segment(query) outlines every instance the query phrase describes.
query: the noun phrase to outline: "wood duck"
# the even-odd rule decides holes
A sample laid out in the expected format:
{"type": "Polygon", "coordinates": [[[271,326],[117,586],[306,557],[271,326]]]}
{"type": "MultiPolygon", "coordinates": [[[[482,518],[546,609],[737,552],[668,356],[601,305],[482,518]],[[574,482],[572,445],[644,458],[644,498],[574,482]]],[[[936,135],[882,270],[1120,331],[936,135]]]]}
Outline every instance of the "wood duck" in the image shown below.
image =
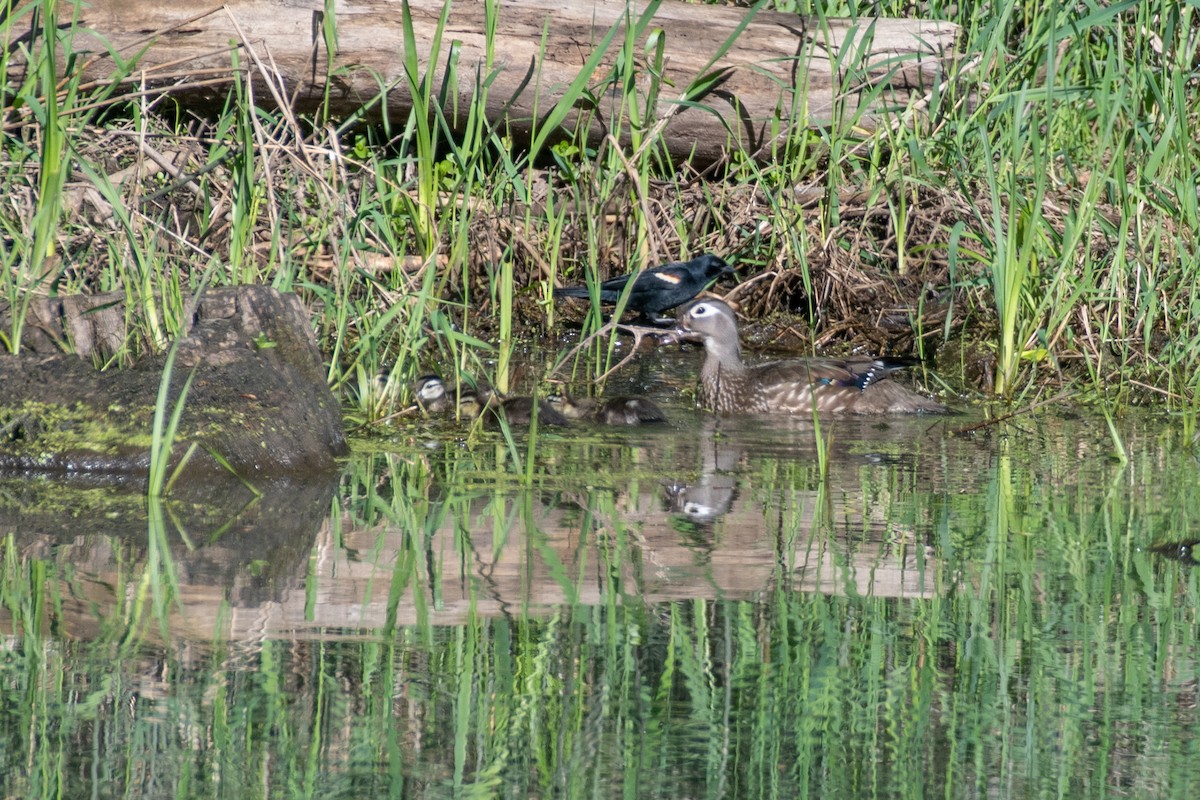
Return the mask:
{"type": "Polygon", "coordinates": [[[684,338],[703,340],[706,352],[697,394],[700,405],[721,415],[765,413],[799,414],[824,413],[941,413],[948,410],[942,404],[887,379],[892,372],[920,362],[911,358],[789,360],[753,365],[743,364],[735,314],[729,305],[719,300],[701,300],[687,307],[680,316],[680,328],[684,338]]]}
{"type": "MultiPolygon", "coordinates": [[[[708,254],[686,262],[672,262],[642,271],[608,279],[599,285],[599,298],[603,303],[614,304],[618,301],[630,279],[636,278],[627,298],[626,309],[639,312],[641,316],[654,322],[660,322],[656,315],[685,303],[717,279],[735,271],[722,258],[708,254]]],[[[590,298],[589,286],[575,286],[555,289],[553,295],[557,297],[590,298]]]]}
{"type": "Polygon", "coordinates": [[[427,375],[417,379],[414,389],[414,393],[417,405],[425,414],[442,414],[450,408],[450,399],[443,382],[438,375],[427,375]]]}
{"type": "Polygon", "coordinates": [[[459,405],[460,415],[472,418],[484,417],[484,423],[490,426],[498,424],[502,418],[512,425],[528,427],[531,423],[535,403],[537,410],[537,418],[539,426],[566,426],[571,423],[568,419],[545,400],[527,396],[503,398],[493,389],[488,388],[475,392],[465,392],[460,396],[459,405]]]}
{"type": "MultiPolygon", "coordinates": [[[[477,390],[464,389],[457,397],[457,410],[460,417],[471,419],[486,415],[488,424],[497,422],[501,413],[510,424],[525,426],[530,424],[534,399],[530,397],[503,398],[491,388],[482,388],[477,390]]],[[[426,375],[416,381],[414,392],[417,404],[424,413],[432,415],[442,414],[450,410],[453,406],[450,394],[441,378],[436,375],[426,375]]],[[[546,401],[538,400],[538,423],[545,425],[566,425],[570,422],[546,401]]]]}
{"type": "Polygon", "coordinates": [[[596,400],[585,398],[573,398],[565,393],[550,394],[549,401],[569,420],[581,420],[600,423],[607,425],[633,425],[663,423],[667,422],[666,415],[658,405],[645,398],[624,396],[596,400]]]}

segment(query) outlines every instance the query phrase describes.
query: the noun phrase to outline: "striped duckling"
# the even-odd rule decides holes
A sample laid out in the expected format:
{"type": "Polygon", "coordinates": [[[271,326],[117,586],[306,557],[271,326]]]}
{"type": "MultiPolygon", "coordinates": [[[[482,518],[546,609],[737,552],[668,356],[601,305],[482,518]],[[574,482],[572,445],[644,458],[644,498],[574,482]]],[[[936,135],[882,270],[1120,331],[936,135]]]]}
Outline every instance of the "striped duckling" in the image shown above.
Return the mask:
{"type": "Polygon", "coordinates": [[[442,379],[436,375],[426,375],[417,379],[414,388],[414,394],[416,402],[421,411],[430,415],[441,415],[451,408],[451,400],[442,379]]]}
{"type": "Polygon", "coordinates": [[[565,393],[557,393],[549,397],[550,402],[568,419],[589,421],[613,426],[663,423],[667,421],[666,415],[658,405],[646,398],[629,396],[597,399],[574,398],[565,393]]]}
{"type": "Polygon", "coordinates": [[[567,426],[571,422],[551,404],[545,400],[528,396],[522,396],[503,398],[495,390],[489,388],[470,393],[464,392],[460,398],[459,405],[460,414],[472,418],[484,417],[485,424],[497,424],[501,418],[516,426],[530,426],[536,404],[538,426],[567,426]]]}

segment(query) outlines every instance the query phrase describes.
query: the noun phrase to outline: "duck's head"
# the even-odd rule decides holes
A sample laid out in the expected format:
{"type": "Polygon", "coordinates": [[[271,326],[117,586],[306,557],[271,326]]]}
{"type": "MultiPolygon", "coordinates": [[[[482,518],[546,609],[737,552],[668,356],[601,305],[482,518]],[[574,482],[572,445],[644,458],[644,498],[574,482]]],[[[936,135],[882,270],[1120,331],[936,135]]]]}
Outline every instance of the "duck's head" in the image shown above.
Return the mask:
{"type": "Polygon", "coordinates": [[[740,348],[735,312],[726,302],[716,299],[703,299],[688,305],[680,314],[678,322],[679,338],[686,341],[702,341],[709,352],[719,357],[727,357],[740,358],[740,348]]]}
{"type": "Polygon", "coordinates": [[[414,389],[415,398],[418,405],[423,411],[429,413],[443,410],[446,404],[447,398],[445,385],[438,375],[426,375],[417,380],[414,389]]]}
{"type": "Polygon", "coordinates": [[[594,402],[586,399],[577,399],[563,391],[554,391],[545,398],[557,412],[566,418],[572,420],[581,420],[588,416],[593,410],[594,402]]]}

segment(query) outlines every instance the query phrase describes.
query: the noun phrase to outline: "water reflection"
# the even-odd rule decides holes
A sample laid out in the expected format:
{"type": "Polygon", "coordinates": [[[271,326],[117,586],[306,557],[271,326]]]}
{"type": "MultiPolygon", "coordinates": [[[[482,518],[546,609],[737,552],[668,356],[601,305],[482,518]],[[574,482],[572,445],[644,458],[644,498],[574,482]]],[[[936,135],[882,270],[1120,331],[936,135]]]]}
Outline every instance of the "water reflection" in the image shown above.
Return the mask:
{"type": "MultiPolygon", "coordinates": [[[[169,623],[172,636],[209,642],[214,636],[239,638],[252,632],[253,623],[214,630],[224,606],[259,611],[277,604],[304,574],[318,530],[327,527],[331,503],[338,486],[338,475],[304,481],[280,478],[258,482],[254,487],[234,478],[182,484],[160,507],[167,551],[156,555],[176,574],[179,592],[169,623]]],[[[0,529],[9,533],[12,545],[24,560],[40,560],[69,566],[69,584],[62,587],[61,617],[56,630],[76,638],[93,639],[113,620],[130,613],[128,592],[156,539],[146,535],[151,524],[142,481],[84,476],[69,480],[24,476],[0,481],[0,529]]]]}
{"type": "MultiPolygon", "coordinates": [[[[849,423],[820,432],[829,451],[827,473],[820,475],[812,423],[737,423],[704,416],[667,431],[602,431],[577,438],[545,437],[532,457],[538,462],[532,485],[520,479],[510,451],[496,436],[465,449],[456,437],[431,452],[428,447],[357,461],[341,479],[348,516],[328,518],[334,483],[267,482],[259,499],[238,481],[187,487],[166,506],[170,551],[182,594],[173,634],[198,637],[338,636],[416,624],[460,624],[474,617],[547,611],[566,603],[603,604],[609,595],[653,601],[686,598],[752,598],[774,584],[802,590],[903,596],[924,594],[925,553],[936,519],[896,514],[907,503],[928,503],[935,471],[923,466],[931,446],[943,455],[945,445],[922,419],[899,425],[849,423]],[[400,594],[380,590],[402,579],[400,594]],[[224,603],[240,612],[231,616],[219,612],[224,603]],[[616,565],[596,574],[602,562],[616,565]]],[[[17,500],[5,521],[21,534],[26,557],[51,557],[75,566],[69,629],[83,638],[93,634],[96,609],[119,606],[117,571],[143,557],[146,517],[138,486],[69,489],[44,481],[12,482],[9,494],[17,500]],[[49,508],[97,502],[105,503],[82,533],[76,517],[44,513],[49,508]]]]}
{"type": "MultiPolygon", "coordinates": [[[[1003,440],[954,437],[942,419],[835,420],[816,428],[807,420],[722,420],[675,411],[686,422],[666,431],[600,431],[583,435],[543,437],[533,452],[532,482],[525,481],[508,445],[492,434],[466,448],[458,436],[413,440],[413,450],[357,459],[340,479],[344,515],[327,515],[337,484],[274,481],[258,499],[237,481],[186,489],[169,504],[170,551],[182,592],[173,634],[210,638],[379,636],[399,626],[460,624],[479,617],[548,613],[566,604],[603,605],[614,598],[650,602],[684,599],[756,599],[780,586],[786,590],[882,597],[927,597],[953,588],[961,570],[943,571],[946,558],[995,558],[977,545],[1003,535],[1025,535],[1019,511],[1034,500],[1028,485],[1038,475],[1016,465],[1003,440]]],[[[120,605],[118,572],[144,556],[146,517],[138,488],[76,486],[68,496],[50,482],[20,480],[6,485],[14,504],[0,522],[21,533],[21,555],[73,564],[69,631],[84,638],[95,634],[95,618],[120,605]],[[45,509],[96,502],[101,497],[106,507],[89,513],[86,532],[77,519],[45,509]]],[[[1143,546],[1187,563],[1190,547],[1156,540],[1143,546]]],[[[1103,442],[1054,435],[1074,452],[1103,442]]]]}
{"type": "Polygon", "coordinates": [[[729,512],[738,493],[737,468],[745,454],[742,445],[716,438],[720,422],[714,417],[707,417],[700,423],[697,449],[700,457],[700,473],[694,477],[681,476],[664,482],[663,488],[669,510],[700,526],[710,526],[729,512]]]}
{"type": "Polygon", "coordinates": [[[165,610],[166,634],[146,612],[147,519],[138,487],[83,487],[65,499],[28,478],[0,482],[0,523],[3,527],[0,678],[11,700],[0,720],[0,770],[13,797],[152,795],[164,785],[237,796],[697,796],[830,797],[1025,796],[1062,786],[1098,787],[1108,794],[1191,798],[1200,778],[1191,739],[1200,656],[1193,609],[1200,603],[1200,572],[1176,560],[1197,526],[1200,469],[1170,428],[1150,421],[1124,421],[1130,463],[1114,462],[1103,423],[1045,415],[969,438],[952,435],[953,420],[755,421],[719,421],[674,407],[667,430],[582,430],[515,442],[421,422],[399,430],[385,451],[356,457],[335,483],[269,486],[260,500],[236,484],[171,501],[164,515],[166,552],[178,575],[178,594],[165,610]]]}

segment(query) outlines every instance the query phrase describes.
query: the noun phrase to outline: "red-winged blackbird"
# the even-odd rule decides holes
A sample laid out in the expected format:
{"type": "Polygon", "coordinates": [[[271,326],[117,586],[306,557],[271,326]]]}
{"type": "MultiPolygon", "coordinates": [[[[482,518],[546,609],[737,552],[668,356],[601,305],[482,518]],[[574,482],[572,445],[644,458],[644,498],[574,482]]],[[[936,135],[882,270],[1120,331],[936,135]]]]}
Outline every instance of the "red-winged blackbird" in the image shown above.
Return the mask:
{"type": "MultiPolygon", "coordinates": [[[[645,318],[660,322],[655,315],[681,305],[694,297],[708,285],[723,275],[734,274],[734,270],[720,257],[709,254],[684,262],[673,262],[647,269],[641,272],[610,278],[599,285],[599,298],[602,302],[612,304],[618,301],[631,277],[637,276],[627,298],[626,310],[638,311],[645,318]]],[[[587,285],[554,289],[554,297],[589,298],[590,294],[587,285]]]]}

